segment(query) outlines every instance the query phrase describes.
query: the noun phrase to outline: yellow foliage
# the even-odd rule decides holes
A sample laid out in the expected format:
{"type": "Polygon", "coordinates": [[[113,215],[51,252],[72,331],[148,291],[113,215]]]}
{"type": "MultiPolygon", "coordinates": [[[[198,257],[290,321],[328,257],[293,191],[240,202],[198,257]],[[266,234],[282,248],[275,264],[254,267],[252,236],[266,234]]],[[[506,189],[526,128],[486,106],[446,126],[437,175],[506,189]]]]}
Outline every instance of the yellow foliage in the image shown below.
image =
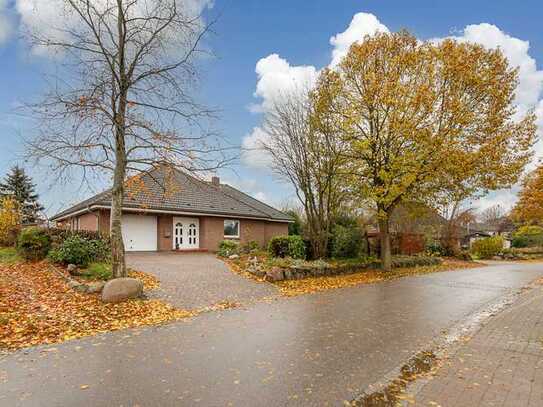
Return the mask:
{"type": "Polygon", "coordinates": [[[8,196],[1,199],[0,204],[0,245],[9,245],[14,243],[17,229],[21,222],[21,215],[16,200],[13,198],[8,196]]]}
{"type": "Polygon", "coordinates": [[[531,224],[536,224],[543,225],[543,165],[541,165],[524,180],[523,187],[519,195],[519,199],[512,213],[513,218],[520,223],[531,224]]]}
{"type": "Polygon", "coordinates": [[[400,201],[424,200],[433,204],[441,192],[459,189],[466,197],[477,191],[506,187],[517,181],[525,165],[531,157],[531,147],[535,138],[535,117],[532,112],[517,121],[512,118],[516,112],[512,103],[518,79],[517,70],[509,67],[507,60],[500,50],[489,50],[479,45],[448,40],[438,43],[419,41],[409,33],[404,31],[397,33],[380,33],[352,45],[349,52],[336,69],[324,71],[313,96],[315,105],[314,123],[334,124],[341,140],[349,146],[348,154],[352,188],[364,198],[372,200],[382,216],[386,217],[400,201]]]}

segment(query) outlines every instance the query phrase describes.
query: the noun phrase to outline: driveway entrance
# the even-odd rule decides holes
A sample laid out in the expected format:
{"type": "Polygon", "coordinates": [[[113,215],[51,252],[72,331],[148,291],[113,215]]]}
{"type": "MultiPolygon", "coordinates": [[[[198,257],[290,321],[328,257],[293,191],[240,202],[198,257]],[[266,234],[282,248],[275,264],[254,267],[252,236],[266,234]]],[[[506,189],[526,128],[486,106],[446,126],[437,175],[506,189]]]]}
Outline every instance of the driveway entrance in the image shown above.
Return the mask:
{"type": "Polygon", "coordinates": [[[152,253],[127,253],[127,265],[133,269],[153,274],[160,279],[160,289],[150,292],[150,296],[163,299],[175,306],[187,309],[193,309],[212,305],[222,301],[240,302],[242,303],[279,294],[275,287],[267,283],[261,283],[239,276],[229,270],[225,264],[210,253],[189,253],[156,252],[152,253]]]}

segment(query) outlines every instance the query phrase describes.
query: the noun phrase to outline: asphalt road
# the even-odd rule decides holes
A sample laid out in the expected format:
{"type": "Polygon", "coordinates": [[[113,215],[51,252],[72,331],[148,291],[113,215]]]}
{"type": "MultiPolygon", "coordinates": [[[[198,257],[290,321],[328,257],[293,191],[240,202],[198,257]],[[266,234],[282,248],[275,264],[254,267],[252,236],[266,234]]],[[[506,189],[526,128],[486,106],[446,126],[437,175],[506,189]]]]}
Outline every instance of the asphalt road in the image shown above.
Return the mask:
{"type": "Polygon", "coordinates": [[[371,384],[379,381],[392,369],[400,365],[411,355],[452,325],[543,275],[543,264],[511,264],[407,278],[377,284],[354,287],[253,305],[248,308],[204,314],[191,320],[160,327],[121,331],[47,347],[35,348],[10,354],[0,359],[0,406],[295,406],[338,405],[357,396],[371,384]]]}

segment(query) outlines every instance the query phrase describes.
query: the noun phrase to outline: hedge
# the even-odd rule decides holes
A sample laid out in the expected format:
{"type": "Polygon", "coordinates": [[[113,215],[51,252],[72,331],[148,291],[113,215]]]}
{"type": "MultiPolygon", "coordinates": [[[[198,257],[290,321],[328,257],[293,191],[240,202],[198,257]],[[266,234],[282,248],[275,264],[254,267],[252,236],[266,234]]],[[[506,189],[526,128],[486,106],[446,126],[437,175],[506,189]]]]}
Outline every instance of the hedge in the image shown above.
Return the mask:
{"type": "Polygon", "coordinates": [[[471,249],[473,253],[477,256],[482,259],[487,259],[497,255],[503,251],[504,245],[504,239],[500,236],[494,236],[475,241],[472,245],[471,249]]]}
{"type": "Polygon", "coordinates": [[[268,251],[272,257],[281,257],[279,258],[289,257],[297,259],[305,259],[305,245],[304,241],[301,236],[294,235],[290,236],[278,236],[271,239],[268,246],[268,251]]]}

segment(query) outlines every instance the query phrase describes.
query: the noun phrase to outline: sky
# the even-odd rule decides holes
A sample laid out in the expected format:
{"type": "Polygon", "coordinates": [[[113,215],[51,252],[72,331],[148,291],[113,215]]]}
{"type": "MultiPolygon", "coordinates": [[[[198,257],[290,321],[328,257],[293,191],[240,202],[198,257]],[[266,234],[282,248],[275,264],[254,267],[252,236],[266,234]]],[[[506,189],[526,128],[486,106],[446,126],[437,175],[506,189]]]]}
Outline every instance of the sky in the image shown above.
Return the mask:
{"type": "MultiPolygon", "coordinates": [[[[519,67],[520,76],[515,101],[520,113],[534,108],[539,119],[539,136],[543,135],[543,16],[543,4],[539,1],[514,2],[508,1],[387,1],[315,0],[311,1],[275,0],[183,0],[193,7],[204,10],[205,19],[215,19],[214,32],[205,42],[214,56],[203,61],[201,83],[197,90],[199,99],[220,112],[215,125],[230,143],[248,148],[254,147],[265,134],[260,127],[267,107],[279,93],[290,87],[313,82],[322,68],[335,65],[353,42],[377,31],[395,31],[406,29],[422,40],[450,37],[480,43],[490,48],[501,47],[512,65],[519,67]]],[[[49,215],[103,188],[109,180],[98,181],[89,187],[81,185],[77,178],[61,184],[41,168],[21,161],[24,148],[22,137],[33,137],[32,122],[16,113],[21,103],[33,100],[45,90],[43,73],[52,67],[51,58],[30,48],[20,36],[22,28],[44,30],[57,19],[52,3],[59,0],[0,0],[0,169],[3,175],[13,164],[23,165],[33,177],[49,215]]],[[[243,154],[239,162],[231,168],[220,172],[221,179],[275,206],[296,202],[292,188],[271,173],[266,157],[260,152],[252,150],[243,154]]],[[[494,192],[474,203],[480,210],[497,203],[508,209],[514,204],[518,187],[511,190],[494,192]]],[[[536,159],[543,158],[543,142],[536,145],[536,159]]]]}

